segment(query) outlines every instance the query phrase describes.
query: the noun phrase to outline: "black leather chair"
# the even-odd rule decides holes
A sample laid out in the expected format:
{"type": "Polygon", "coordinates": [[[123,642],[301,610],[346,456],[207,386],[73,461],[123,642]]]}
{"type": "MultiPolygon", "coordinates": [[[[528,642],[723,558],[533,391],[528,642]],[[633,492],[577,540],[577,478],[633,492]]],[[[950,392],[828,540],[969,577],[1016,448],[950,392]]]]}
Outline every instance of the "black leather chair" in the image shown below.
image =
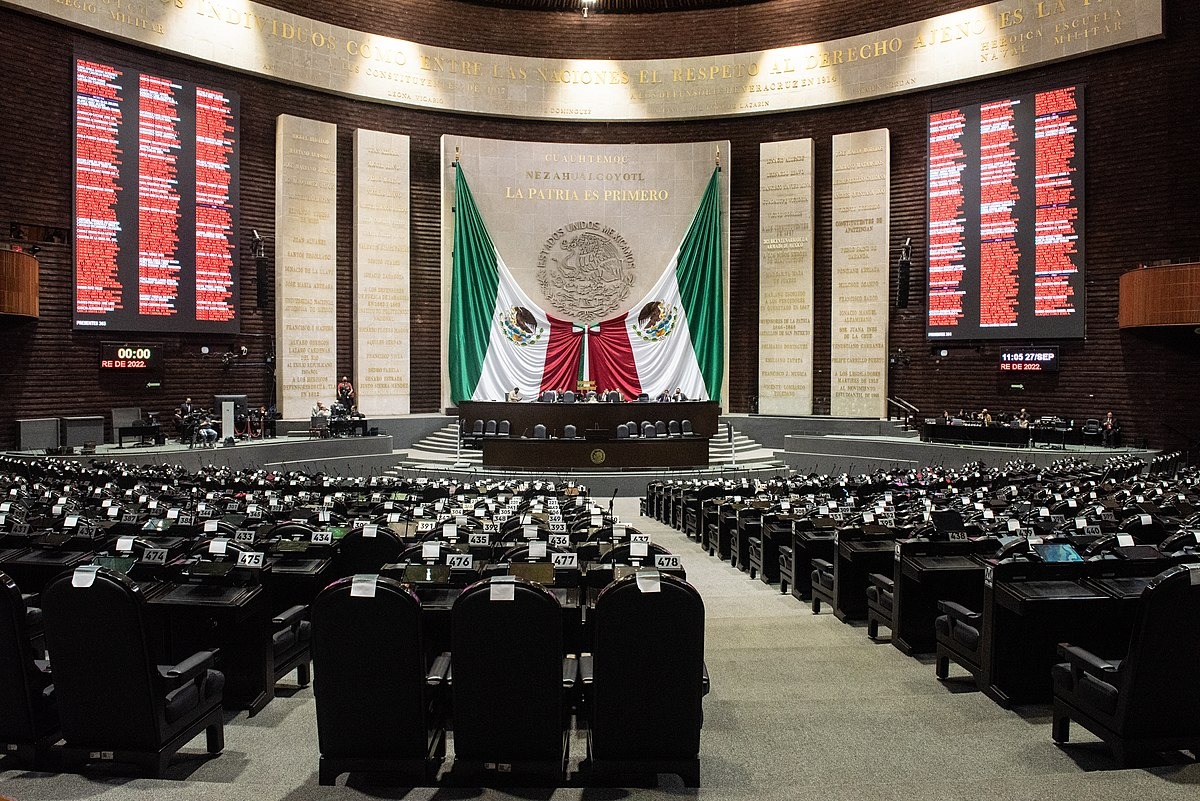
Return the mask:
{"type": "Polygon", "coordinates": [[[577,434],[577,429],[575,425],[571,424],[567,424],[564,428],[562,438],[565,439],[575,439],[577,434]]]}
{"type": "Polygon", "coordinates": [[[942,614],[934,619],[936,642],[935,675],[941,680],[947,679],[949,674],[949,662],[952,660],[968,671],[978,684],[982,670],[981,639],[983,613],[975,612],[955,602],[940,600],[937,607],[942,614]]]}
{"type": "Polygon", "coordinates": [[[549,591],[533,583],[509,576],[490,578],[467,587],[456,600],[452,611],[451,679],[454,726],[454,777],[494,783],[510,776],[517,782],[557,784],[565,779],[569,752],[570,715],[577,672],[577,659],[563,656],[563,614],[560,604],[549,591]]]}
{"type": "Polygon", "coordinates": [[[32,628],[41,628],[41,609],[27,607],[19,588],[6,574],[0,572],[0,753],[12,754],[26,768],[42,767],[48,749],[58,738],[58,718],[54,693],[48,664],[34,648],[32,628]]]}
{"type": "Polygon", "coordinates": [[[445,737],[443,691],[437,687],[445,677],[448,660],[441,660],[433,672],[426,672],[420,601],[410,589],[390,578],[360,579],[357,591],[354,576],[337,580],[322,591],[313,604],[313,658],[316,669],[314,688],[320,756],[318,779],[321,785],[332,785],[343,772],[395,777],[398,782],[424,785],[433,783],[445,755],[445,737]]]}
{"type": "Polygon", "coordinates": [[[81,567],[50,582],[42,597],[48,649],[53,658],[53,672],[63,739],[62,758],[66,767],[96,761],[136,764],[153,777],[160,777],[173,755],[202,731],[206,732],[208,753],[218,754],[224,747],[222,706],[223,674],[213,668],[215,652],[200,650],[176,665],[159,665],[146,630],[147,604],[138,586],[128,577],[104,568],[81,567]]]}
{"type": "Polygon", "coordinates": [[[272,646],[275,683],[277,683],[294,670],[297,672],[297,682],[301,688],[307,686],[311,679],[310,665],[311,661],[311,622],[307,619],[309,608],[305,605],[295,605],[275,616],[272,622],[272,646]]]}
{"type": "Polygon", "coordinates": [[[836,607],[836,600],[834,594],[834,563],[826,559],[814,558],[811,562],[811,598],[810,605],[813,614],[819,614],[823,603],[827,604],[832,608],[836,607]]]}
{"type": "Polygon", "coordinates": [[[696,589],[682,580],[649,568],[608,585],[597,598],[591,617],[594,634],[593,653],[581,659],[581,670],[589,714],[588,757],[589,780],[600,785],[647,779],[652,782],[658,773],[677,773],[687,787],[699,786],[699,754],[703,696],[709,689],[703,661],[704,629],[704,605],[696,589]]]}
{"type": "Polygon", "coordinates": [[[894,581],[893,577],[878,573],[872,573],[867,577],[870,583],[866,590],[867,596],[867,634],[870,639],[877,639],[880,624],[892,631],[894,615],[894,581]]]}
{"type": "Polygon", "coordinates": [[[547,439],[547,429],[545,425],[540,423],[534,426],[533,437],[537,439],[547,439]]]}
{"type": "Polygon", "coordinates": [[[1154,578],[1144,589],[1127,651],[1121,659],[1104,659],[1080,647],[1062,644],[1059,652],[1068,660],[1052,668],[1054,696],[1052,737],[1058,744],[1069,740],[1069,724],[1072,719],[1103,740],[1112,749],[1118,768],[1136,762],[1157,751],[1190,750],[1195,754],[1200,746],[1200,695],[1194,687],[1200,670],[1200,565],[1174,566],[1154,578]]]}
{"type": "Polygon", "coordinates": [[[510,436],[511,430],[511,424],[509,420],[501,420],[498,425],[497,436],[505,437],[510,436]]]}
{"type": "Polygon", "coordinates": [[[362,573],[377,573],[384,564],[395,562],[405,547],[403,540],[395,531],[378,525],[374,530],[376,536],[366,536],[366,527],[358,527],[345,534],[338,543],[334,563],[334,571],[337,578],[362,573]]]}

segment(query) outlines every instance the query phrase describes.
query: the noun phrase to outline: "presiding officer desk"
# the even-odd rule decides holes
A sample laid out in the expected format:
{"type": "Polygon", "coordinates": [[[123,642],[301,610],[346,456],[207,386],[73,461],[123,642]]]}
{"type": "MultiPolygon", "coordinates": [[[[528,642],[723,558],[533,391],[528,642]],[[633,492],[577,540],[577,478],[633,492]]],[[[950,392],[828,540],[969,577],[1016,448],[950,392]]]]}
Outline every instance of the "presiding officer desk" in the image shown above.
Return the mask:
{"type": "Polygon", "coordinates": [[[708,442],[718,431],[719,405],[711,401],[604,403],[574,402],[570,403],[462,401],[454,411],[460,419],[461,431],[468,432],[484,428],[488,422],[509,421],[509,435],[483,436],[482,445],[485,466],[526,466],[536,463],[548,469],[578,467],[679,467],[709,464],[708,442]],[[639,430],[643,422],[674,421],[681,424],[690,421],[691,434],[641,438],[633,431],[628,439],[617,439],[617,426],[633,422],[639,430]],[[532,438],[538,425],[545,426],[547,439],[532,438]],[[568,425],[575,427],[576,438],[563,437],[568,425]]]}

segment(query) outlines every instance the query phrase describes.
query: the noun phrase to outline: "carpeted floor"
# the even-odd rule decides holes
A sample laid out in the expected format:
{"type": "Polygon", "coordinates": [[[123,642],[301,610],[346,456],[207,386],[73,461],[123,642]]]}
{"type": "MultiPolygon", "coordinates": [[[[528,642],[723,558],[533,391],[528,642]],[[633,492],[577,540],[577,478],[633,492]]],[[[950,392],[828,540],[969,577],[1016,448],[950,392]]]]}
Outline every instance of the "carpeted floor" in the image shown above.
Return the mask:
{"type": "MultiPolygon", "coordinates": [[[[803,799],[974,801],[981,798],[1111,801],[1196,798],[1200,766],[1180,758],[1180,764],[1146,770],[1117,771],[1099,742],[1075,725],[1071,736],[1082,744],[1060,749],[1051,742],[1048,707],[1005,710],[961,682],[938,683],[930,661],[908,658],[888,644],[868,641],[864,627],[842,624],[827,612],[814,617],[806,606],[706,555],[679,533],[637,516],[637,499],[618,499],[616,512],[683,557],[689,579],[702,593],[707,609],[706,654],[713,689],[705,701],[701,790],[687,791],[672,778],[657,789],[484,790],[456,788],[319,787],[316,776],[317,758],[314,706],[311,689],[283,690],[255,719],[240,713],[226,721],[226,749],[219,758],[207,759],[199,737],[173,762],[170,780],[39,774],[14,770],[0,771],[0,795],[19,801],[46,799],[278,801],[372,798],[439,799],[497,798],[610,800],[695,794],[716,800],[803,799]]],[[[586,742],[577,735],[572,744],[572,759],[582,759],[586,742]]]]}

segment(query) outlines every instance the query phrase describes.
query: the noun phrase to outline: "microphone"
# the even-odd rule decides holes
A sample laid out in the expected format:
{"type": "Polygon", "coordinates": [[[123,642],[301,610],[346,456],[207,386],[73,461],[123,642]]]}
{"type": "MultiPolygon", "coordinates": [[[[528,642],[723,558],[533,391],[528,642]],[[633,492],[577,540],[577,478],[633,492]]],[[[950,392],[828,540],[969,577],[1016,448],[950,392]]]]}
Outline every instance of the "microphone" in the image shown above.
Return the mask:
{"type": "Polygon", "coordinates": [[[256,229],[252,229],[252,237],[255,241],[259,241],[261,240],[261,236],[259,234],[256,229]]]}

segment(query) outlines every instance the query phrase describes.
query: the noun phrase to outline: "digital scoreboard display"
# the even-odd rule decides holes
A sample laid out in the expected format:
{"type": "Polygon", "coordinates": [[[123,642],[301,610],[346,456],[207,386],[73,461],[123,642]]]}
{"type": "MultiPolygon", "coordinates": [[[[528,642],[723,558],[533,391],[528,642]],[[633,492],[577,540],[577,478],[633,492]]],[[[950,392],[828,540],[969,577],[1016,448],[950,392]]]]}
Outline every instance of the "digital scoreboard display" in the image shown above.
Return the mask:
{"type": "Polygon", "coordinates": [[[1043,373],[1058,372],[1059,366],[1059,349],[1055,346],[1012,348],[1005,348],[1000,351],[999,358],[999,368],[1001,372],[1012,373],[1043,373]]]}
{"type": "Polygon", "coordinates": [[[125,343],[105,342],[100,345],[99,367],[102,375],[114,377],[162,378],[164,362],[162,345],[155,343],[125,343]]]}
{"type": "Polygon", "coordinates": [[[928,133],[928,291],[927,338],[934,340],[1082,338],[1085,334],[1083,125],[1082,86],[1032,93],[930,114],[928,133]]]}
{"type": "Polygon", "coordinates": [[[80,54],[75,61],[74,126],[74,326],[77,330],[234,333],[239,330],[238,235],[238,96],[225,90],[193,84],[80,54]]]}

